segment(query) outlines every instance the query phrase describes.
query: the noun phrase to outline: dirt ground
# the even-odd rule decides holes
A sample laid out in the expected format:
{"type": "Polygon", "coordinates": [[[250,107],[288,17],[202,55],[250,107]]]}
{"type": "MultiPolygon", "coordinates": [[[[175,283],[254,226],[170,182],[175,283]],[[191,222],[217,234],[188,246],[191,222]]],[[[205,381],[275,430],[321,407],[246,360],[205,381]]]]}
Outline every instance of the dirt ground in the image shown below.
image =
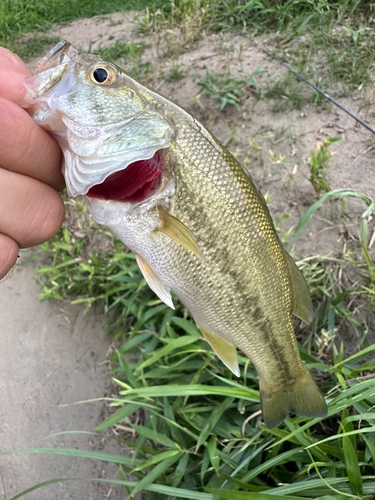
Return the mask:
{"type": "MultiPolygon", "coordinates": [[[[93,435],[93,430],[103,420],[104,402],[100,401],[78,404],[77,402],[110,396],[111,384],[106,356],[111,340],[103,338],[103,321],[91,314],[84,315],[82,308],[74,307],[66,303],[38,302],[39,285],[35,281],[36,262],[18,265],[10,278],[0,284],[1,345],[0,356],[0,451],[20,450],[35,447],[75,448],[100,451],[123,455],[126,451],[109,434],[93,435]]],[[[15,455],[0,456],[0,500],[8,500],[20,492],[41,482],[63,477],[100,478],[119,478],[117,465],[92,460],[67,457],[20,453],[15,455]]],[[[123,498],[123,491],[118,487],[85,481],[74,481],[46,486],[28,494],[29,500],[47,500],[78,499],[97,500],[104,497],[113,500],[123,498]]],[[[27,257],[23,253],[21,261],[27,257]]]]}
{"type": "MultiPolygon", "coordinates": [[[[270,196],[270,210],[275,219],[286,213],[290,216],[282,226],[286,231],[316,199],[309,177],[307,163],[317,142],[330,135],[340,135],[341,140],[331,147],[335,151],[329,176],[331,188],[351,188],[375,198],[373,136],[328,102],[316,107],[311,104],[277,113],[273,112],[275,99],[263,97],[270,83],[283,77],[286,71],[260,49],[266,39],[227,35],[210,35],[192,43],[183,44],[177,32],[166,40],[142,36],[134,32],[134,14],[128,13],[81,20],[52,30],[51,34],[66,39],[84,51],[91,51],[114,44],[116,40],[144,42],[147,47],[141,58],[142,63],[152,62],[142,81],[185,108],[213,132],[246,166],[263,192],[270,196]],[[247,94],[240,113],[231,105],[220,111],[220,104],[205,95],[197,95],[201,88],[198,83],[205,75],[207,67],[212,72],[229,73],[239,79],[247,77],[260,67],[264,70],[257,78],[260,96],[254,91],[247,94]],[[184,76],[177,82],[170,77],[173,68],[178,68],[184,76]]],[[[108,387],[105,360],[108,341],[102,339],[101,326],[90,316],[84,318],[78,309],[68,312],[63,305],[52,302],[37,304],[38,287],[33,281],[33,267],[20,267],[11,279],[0,286],[1,339],[5,346],[0,353],[0,414],[3,425],[0,431],[1,449],[42,446],[42,439],[51,434],[72,430],[92,431],[100,420],[103,403],[73,406],[62,406],[79,400],[104,396],[108,387]]],[[[70,475],[85,476],[117,474],[113,469],[87,461],[26,455],[0,457],[0,499],[7,500],[22,489],[46,479],[70,475]]],[[[341,254],[344,245],[358,245],[352,238],[358,236],[358,218],[366,207],[359,202],[349,201],[345,203],[352,216],[344,225],[337,209],[331,204],[315,218],[295,249],[298,255],[341,254]]],[[[83,498],[120,498],[115,491],[83,483],[65,484],[29,494],[28,498],[42,499],[83,498]]],[[[59,436],[45,441],[46,446],[67,443],[72,446],[100,449],[104,446],[99,437],[59,436]]],[[[360,109],[361,95],[359,90],[350,96],[339,101],[355,113],[360,109]]],[[[134,61],[122,61],[126,70],[134,61]]],[[[375,230],[372,220],[369,235],[375,230]]],[[[35,66],[35,59],[28,64],[35,66]]]]}

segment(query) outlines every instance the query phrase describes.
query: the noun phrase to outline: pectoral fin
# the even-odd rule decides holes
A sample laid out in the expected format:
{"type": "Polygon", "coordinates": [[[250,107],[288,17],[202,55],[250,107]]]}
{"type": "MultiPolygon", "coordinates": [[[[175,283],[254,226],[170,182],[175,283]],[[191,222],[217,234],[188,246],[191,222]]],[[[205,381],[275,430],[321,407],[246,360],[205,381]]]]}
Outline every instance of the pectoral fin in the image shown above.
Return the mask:
{"type": "Polygon", "coordinates": [[[203,335],[212,348],[216,354],[227,367],[238,377],[240,376],[240,372],[238,362],[236,349],[235,345],[228,342],[215,334],[212,333],[197,323],[198,328],[200,329],[203,335]]]}
{"type": "Polygon", "coordinates": [[[167,288],[147,263],[147,262],[142,259],[142,257],[136,254],[135,256],[139,267],[146,281],[149,286],[160,299],[167,305],[173,309],[175,309],[169,289],[167,288]]]}
{"type": "Polygon", "coordinates": [[[303,321],[308,324],[311,322],[313,314],[312,303],[310,293],[304,277],[302,273],[290,255],[286,253],[286,259],[289,272],[292,294],[292,310],[293,314],[303,321]]]}
{"type": "Polygon", "coordinates": [[[196,256],[201,257],[195,239],[187,227],[183,223],[173,216],[171,215],[161,207],[159,207],[159,214],[161,222],[161,226],[158,230],[163,233],[181,245],[186,249],[190,251],[196,255],[196,256]]]}

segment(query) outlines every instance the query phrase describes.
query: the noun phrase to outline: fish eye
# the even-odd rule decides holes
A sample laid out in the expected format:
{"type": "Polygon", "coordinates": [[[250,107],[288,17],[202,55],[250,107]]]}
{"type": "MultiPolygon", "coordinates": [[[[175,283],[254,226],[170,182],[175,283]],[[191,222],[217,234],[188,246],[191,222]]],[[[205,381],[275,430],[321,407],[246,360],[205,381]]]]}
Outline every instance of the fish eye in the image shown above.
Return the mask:
{"type": "Polygon", "coordinates": [[[104,64],[96,66],[90,70],[89,76],[92,82],[102,85],[111,85],[115,82],[116,78],[116,71],[112,66],[104,64]]]}
{"type": "Polygon", "coordinates": [[[108,77],[108,73],[106,69],[104,68],[96,68],[93,72],[93,76],[95,80],[99,83],[103,83],[108,77]]]}

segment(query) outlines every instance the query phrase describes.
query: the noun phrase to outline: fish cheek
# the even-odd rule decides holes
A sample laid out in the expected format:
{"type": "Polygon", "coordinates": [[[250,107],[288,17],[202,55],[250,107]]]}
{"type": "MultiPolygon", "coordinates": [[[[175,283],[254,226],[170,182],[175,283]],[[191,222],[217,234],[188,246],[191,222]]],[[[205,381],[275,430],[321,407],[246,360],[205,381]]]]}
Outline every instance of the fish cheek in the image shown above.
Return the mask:
{"type": "Polygon", "coordinates": [[[80,88],[59,97],[58,111],[65,115],[71,120],[90,127],[103,126],[120,123],[133,117],[144,110],[144,104],[141,98],[134,93],[130,88],[128,92],[119,93],[110,88],[99,87],[93,84],[86,84],[80,88]]]}

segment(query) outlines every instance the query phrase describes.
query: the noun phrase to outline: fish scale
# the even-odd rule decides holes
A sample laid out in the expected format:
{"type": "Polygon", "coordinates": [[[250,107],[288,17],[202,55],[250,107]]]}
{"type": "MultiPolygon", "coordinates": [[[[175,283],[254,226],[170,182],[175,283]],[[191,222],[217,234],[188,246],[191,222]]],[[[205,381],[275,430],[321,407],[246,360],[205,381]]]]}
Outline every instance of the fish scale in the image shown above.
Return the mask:
{"type": "MultiPolygon", "coordinates": [[[[178,130],[176,154],[171,146],[171,154],[178,157],[171,161],[176,165],[184,165],[184,169],[174,169],[177,184],[180,188],[173,214],[190,228],[197,238],[203,257],[204,265],[194,256],[187,254],[186,258],[194,259],[195,265],[192,270],[201,290],[201,301],[194,297],[194,304],[188,306],[199,323],[241,348],[256,365],[263,366],[261,358],[263,353],[259,341],[263,336],[254,324],[254,297],[264,303],[264,296],[273,291],[273,301],[262,305],[266,317],[277,319],[278,328],[273,327],[269,337],[281,336],[286,350],[293,348],[292,360],[298,352],[290,320],[291,304],[289,281],[282,251],[271,221],[264,209],[264,202],[258,190],[233,157],[225,153],[222,157],[211,149],[206,139],[189,127],[182,127],[178,130]],[[228,304],[233,297],[237,298],[234,309],[223,308],[218,315],[212,299],[223,296],[222,302],[228,304]],[[272,259],[273,270],[268,263],[266,276],[262,263],[270,248],[277,257],[272,259]],[[193,145],[203,152],[200,156],[191,160],[181,152],[190,150],[193,145]],[[197,190],[194,179],[198,179],[201,197],[194,201],[194,194],[197,190]],[[207,233],[206,226],[216,227],[215,236],[207,233]],[[204,214],[205,226],[199,225],[200,214],[204,214]],[[215,173],[220,170],[219,182],[215,182],[215,173]],[[227,273],[231,268],[236,270],[232,277],[227,273]],[[196,177],[195,170],[205,174],[196,177]],[[239,197],[238,183],[243,191],[239,197]],[[257,246],[250,245],[256,239],[257,246]],[[218,219],[221,227],[217,228],[218,219]]],[[[295,361],[288,371],[296,372],[295,361]]],[[[277,373],[285,371],[285,367],[278,366],[277,373]]],[[[185,277],[179,276],[178,282],[187,281],[185,277]]],[[[267,369],[262,369],[267,379],[267,369]]],[[[177,256],[177,262],[182,258],[177,256]]]]}
{"type": "Polygon", "coordinates": [[[291,320],[292,313],[306,322],[311,321],[312,309],[308,288],[301,273],[280,242],[264,199],[251,177],[227,150],[196,120],[181,108],[137,82],[119,68],[95,55],[82,55],[67,42],[61,41],[38,63],[39,72],[24,83],[28,93],[27,105],[33,104],[34,120],[55,135],[65,154],[64,172],[69,195],[83,195],[96,221],[109,227],[135,254],[141,270],[150,286],[165,303],[173,307],[170,291],[174,293],[191,312],[203,335],[223,362],[239,377],[236,347],[251,359],[259,375],[263,419],[269,427],[276,426],[291,412],[310,417],[326,416],[325,401],[300,358],[291,320]],[[131,181],[139,194],[133,199],[116,197],[116,193],[126,193],[122,172],[132,163],[131,181]],[[157,179],[158,184],[150,191],[142,191],[141,178],[146,182],[157,179]],[[159,174],[152,162],[157,150],[164,164],[159,174]],[[99,82],[94,75],[99,67],[102,77],[99,82]],[[139,174],[132,172],[147,165],[139,174]]]}

